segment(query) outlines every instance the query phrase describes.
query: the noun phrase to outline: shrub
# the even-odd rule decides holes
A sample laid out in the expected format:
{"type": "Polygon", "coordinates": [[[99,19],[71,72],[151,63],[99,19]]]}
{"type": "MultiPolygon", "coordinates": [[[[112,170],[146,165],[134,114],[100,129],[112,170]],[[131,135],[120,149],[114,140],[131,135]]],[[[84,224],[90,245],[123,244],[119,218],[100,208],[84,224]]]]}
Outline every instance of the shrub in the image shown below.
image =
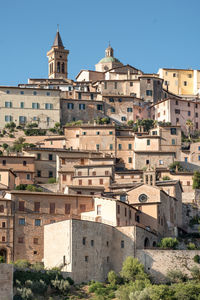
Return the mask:
{"type": "Polygon", "coordinates": [[[69,283],[70,285],[74,285],[74,281],[71,277],[67,277],[66,279],[69,283]]]}
{"type": "MultiPolygon", "coordinates": [[[[20,296],[21,298],[21,299],[25,300],[29,300],[33,299],[33,294],[30,288],[22,287],[24,288],[17,288],[16,295],[16,296],[20,296]]],[[[18,299],[20,299],[19,297],[18,299]]]]}
{"type": "Polygon", "coordinates": [[[196,248],[195,244],[191,242],[187,245],[187,249],[190,250],[195,250],[196,248]]]}
{"type": "Polygon", "coordinates": [[[70,285],[68,281],[68,280],[61,279],[61,280],[56,277],[56,279],[51,281],[52,287],[54,288],[60,293],[64,295],[68,295],[66,294],[68,293],[70,289],[70,285]]]}
{"type": "Polygon", "coordinates": [[[176,249],[176,247],[177,247],[179,243],[177,239],[176,238],[166,237],[167,238],[163,238],[160,243],[159,246],[162,248],[176,249]]]}
{"type": "Polygon", "coordinates": [[[5,263],[5,258],[2,256],[0,256],[0,263],[5,263]]]}
{"type": "Polygon", "coordinates": [[[30,123],[25,126],[28,128],[37,128],[38,126],[38,124],[36,123],[30,123]]]}
{"type": "Polygon", "coordinates": [[[128,282],[130,281],[134,281],[137,279],[144,279],[142,280],[148,279],[148,275],[144,272],[144,267],[139,261],[137,258],[134,258],[130,256],[126,258],[126,259],[123,263],[122,272],[121,270],[120,274],[124,280],[128,282]]]}
{"type": "Polygon", "coordinates": [[[103,284],[99,282],[94,282],[96,283],[91,284],[89,288],[89,291],[90,293],[94,293],[97,289],[102,288],[104,285],[103,284]]]}
{"type": "Polygon", "coordinates": [[[5,151],[8,147],[8,144],[4,143],[2,146],[2,147],[5,151]]]}
{"type": "Polygon", "coordinates": [[[170,165],[169,167],[172,172],[175,172],[177,168],[179,172],[180,171],[183,171],[183,167],[181,166],[180,162],[177,161],[171,164],[170,165]]]}
{"type": "Polygon", "coordinates": [[[194,267],[190,269],[191,275],[194,280],[198,280],[199,282],[200,278],[200,269],[196,266],[194,266],[194,267]]]}
{"type": "Polygon", "coordinates": [[[31,265],[31,269],[35,271],[39,271],[44,270],[44,264],[41,262],[36,262],[31,265]]]}
{"type": "Polygon", "coordinates": [[[56,183],[56,178],[52,178],[54,177],[48,179],[48,183],[51,184],[56,183]]]}
{"type": "Polygon", "coordinates": [[[47,284],[42,280],[38,280],[40,281],[35,281],[31,282],[31,286],[30,287],[33,293],[36,294],[43,295],[47,290],[47,284]]]}
{"type": "Polygon", "coordinates": [[[25,269],[29,268],[31,264],[30,263],[28,260],[22,259],[20,259],[16,261],[15,260],[14,265],[15,267],[21,269],[25,269]]]}
{"type": "Polygon", "coordinates": [[[44,129],[35,129],[29,128],[31,129],[25,129],[24,132],[26,136],[41,136],[46,135],[46,130],[44,129]]]}
{"type": "Polygon", "coordinates": [[[178,283],[187,281],[188,278],[187,275],[183,274],[180,270],[172,270],[168,271],[167,275],[167,279],[168,279],[170,283],[178,283]]]}
{"type": "Polygon", "coordinates": [[[120,283],[121,281],[121,279],[119,275],[117,274],[112,270],[108,273],[108,282],[113,286],[114,286],[120,283]]]}
{"type": "Polygon", "coordinates": [[[9,134],[9,138],[14,138],[15,136],[13,134],[9,134]]]}
{"type": "Polygon", "coordinates": [[[200,263],[200,256],[199,255],[195,255],[193,259],[195,263],[200,263]]]}
{"type": "Polygon", "coordinates": [[[163,179],[162,177],[163,181],[169,180],[172,179],[168,176],[163,176],[163,179]]]}

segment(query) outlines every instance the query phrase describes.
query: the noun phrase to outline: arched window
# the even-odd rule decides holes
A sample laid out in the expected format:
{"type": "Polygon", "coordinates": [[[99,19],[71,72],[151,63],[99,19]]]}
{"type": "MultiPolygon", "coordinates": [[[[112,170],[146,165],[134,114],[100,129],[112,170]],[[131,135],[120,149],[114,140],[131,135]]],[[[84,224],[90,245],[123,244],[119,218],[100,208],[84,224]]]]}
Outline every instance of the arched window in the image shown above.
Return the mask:
{"type": "Polygon", "coordinates": [[[57,65],[57,72],[60,73],[60,62],[58,62],[57,65]]]}
{"type": "Polygon", "coordinates": [[[150,245],[149,239],[147,238],[145,238],[144,244],[144,248],[148,248],[150,245]]]}
{"type": "Polygon", "coordinates": [[[65,65],[66,64],[62,63],[62,73],[65,73],[65,65]]]}

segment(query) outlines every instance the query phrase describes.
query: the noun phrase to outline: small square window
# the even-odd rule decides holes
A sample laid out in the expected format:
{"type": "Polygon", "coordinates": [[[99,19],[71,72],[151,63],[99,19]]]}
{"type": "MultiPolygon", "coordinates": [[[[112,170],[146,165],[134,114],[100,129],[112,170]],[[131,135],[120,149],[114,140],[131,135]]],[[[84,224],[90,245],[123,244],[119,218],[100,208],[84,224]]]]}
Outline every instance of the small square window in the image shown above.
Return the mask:
{"type": "Polygon", "coordinates": [[[83,237],[82,242],[83,245],[86,245],[86,237],[83,237]]]}
{"type": "Polygon", "coordinates": [[[41,220],[39,219],[35,219],[35,226],[41,226],[41,220]]]}
{"type": "Polygon", "coordinates": [[[91,240],[91,245],[93,248],[94,244],[94,240],[91,240]]]}
{"type": "Polygon", "coordinates": [[[22,237],[18,237],[18,243],[24,243],[24,238],[22,237]]]}
{"type": "Polygon", "coordinates": [[[34,244],[38,244],[38,238],[34,238],[33,241],[34,244]]]}
{"type": "Polygon", "coordinates": [[[24,227],[25,223],[25,218],[19,218],[19,225],[23,225],[24,227]]]}
{"type": "Polygon", "coordinates": [[[148,147],[150,144],[150,140],[148,138],[147,143],[148,147]]]}
{"type": "Polygon", "coordinates": [[[88,256],[85,256],[85,262],[88,262],[88,256]]]}
{"type": "Polygon", "coordinates": [[[121,248],[124,248],[124,240],[122,240],[121,243],[121,248]]]}

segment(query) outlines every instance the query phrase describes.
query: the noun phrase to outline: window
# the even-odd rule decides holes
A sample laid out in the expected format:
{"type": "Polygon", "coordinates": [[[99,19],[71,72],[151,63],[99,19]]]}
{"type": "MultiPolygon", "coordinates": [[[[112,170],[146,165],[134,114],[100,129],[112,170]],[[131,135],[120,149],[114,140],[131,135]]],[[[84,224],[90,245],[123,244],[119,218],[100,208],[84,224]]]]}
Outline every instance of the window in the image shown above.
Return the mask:
{"type": "Polygon", "coordinates": [[[176,77],[176,73],[173,73],[173,77],[176,77]]]}
{"type": "Polygon", "coordinates": [[[85,110],[85,104],[79,104],[79,110],[85,110]]]}
{"type": "Polygon", "coordinates": [[[70,204],[65,204],[65,214],[70,214],[71,206],[70,204]]]}
{"type": "Polygon", "coordinates": [[[200,151],[200,146],[198,146],[198,151],[200,151]]]}
{"type": "Polygon", "coordinates": [[[24,238],[22,237],[18,237],[18,243],[24,243],[24,238]]]}
{"type": "Polygon", "coordinates": [[[104,82],[104,89],[107,89],[107,82],[104,82]]]}
{"type": "Polygon", "coordinates": [[[37,170],[37,177],[41,177],[41,170],[37,170]]]}
{"type": "Polygon", "coordinates": [[[103,110],[103,106],[101,104],[97,104],[97,110],[103,110]]]}
{"type": "Polygon", "coordinates": [[[29,180],[31,179],[31,175],[29,174],[30,173],[26,174],[26,179],[29,180]]]}
{"type": "Polygon", "coordinates": [[[188,110],[188,116],[192,115],[191,114],[190,110],[189,112],[188,110]]]}
{"type": "Polygon", "coordinates": [[[92,180],[90,180],[92,179],[88,180],[88,185],[92,185],[92,180]]]}
{"type": "Polygon", "coordinates": [[[33,251],[33,254],[36,255],[37,253],[37,251],[33,251]]]}
{"type": "Polygon", "coordinates": [[[23,161],[23,166],[26,166],[27,164],[27,162],[25,161],[23,161]]]}
{"type": "Polygon", "coordinates": [[[98,131],[95,133],[98,135],[100,135],[100,132],[98,131]]]}
{"type": "Polygon", "coordinates": [[[8,90],[5,92],[8,94],[10,94],[10,91],[8,90]]]}
{"type": "Polygon", "coordinates": [[[129,107],[128,109],[127,107],[127,112],[132,112],[133,111],[131,107],[129,107]]]}
{"type": "Polygon", "coordinates": [[[109,149],[112,150],[113,150],[113,144],[110,144],[110,145],[109,149]]]}
{"type": "Polygon", "coordinates": [[[37,92],[35,91],[34,90],[33,95],[37,95],[37,92]]]}
{"type": "Polygon", "coordinates": [[[45,109],[51,110],[52,108],[53,110],[53,104],[49,103],[45,103],[45,109]]]}
{"type": "Polygon", "coordinates": [[[200,162],[200,156],[199,154],[198,159],[200,162]]]}
{"type": "Polygon", "coordinates": [[[122,240],[121,243],[121,248],[124,248],[124,240],[122,240]]]}
{"type": "Polygon", "coordinates": [[[180,109],[175,109],[175,114],[180,114],[180,109]]]}
{"type": "Polygon", "coordinates": [[[151,79],[147,79],[147,82],[148,84],[151,83],[151,79]]]}
{"type": "Polygon", "coordinates": [[[41,226],[41,219],[35,219],[35,226],[41,226]]]}
{"type": "Polygon", "coordinates": [[[40,212],[40,202],[34,202],[34,212],[40,212]]]}
{"type": "Polygon", "coordinates": [[[179,121],[179,118],[176,118],[176,123],[180,122],[179,121]]]}
{"type": "Polygon", "coordinates": [[[52,154],[48,154],[50,155],[48,156],[50,161],[54,160],[53,159],[53,155],[52,154]]]}
{"type": "Polygon", "coordinates": [[[113,98],[109,98],[109,102],[114,102],[114,99],[113,98]]]}
{"type": "Polygon", "coordinates": [[[118,144],[118,150],[122,150],[122,144],[118,144]]]}
{"type": "Polygon", "coordinates": [[[39,109],[40,107],[39,103],[32,103],[32,109],[39,109]]]}
{"type": "Polygon", "coordinates": [[[54,214],[55,212],[55,203],[50,203],[50,214],[54,214]]]}
{"type": "Polygon", "coordinates": [[[192,74],[188,74],[188,78],[192,78],[192,74]]]}
{"type": "Polygon", "coordinates": [[[99,151],[100,149],[100,145],[98,144],[96,144],[96,150],[99,151]]]}
{"type": "Polygon", "coordinates": [[[184,157],[184,161],[187,162],[188,160],[188,158],[186,157],[184,157]]]}
{"type": "Polygon", "coordinates": [[[19,218],[19,225],[23,225],[24,227],[25,223],[25,218],[19,218]]]}
{"type": "Polygon", "coordinates": [[[3,160],[2,162],[2,166],[3,164],[5,167],[6,163],[6,160],[3,160]]]}
{"type": "Polygon", "coordinates": [[[152,135],[157,135],[157,131],[152,131],[152,135]]]}
{"type": "Polygon", "coordinates": [[[79,182],[79,185],[82,185],[82,180],[77,181],[79,182]]]}
{"type": "Polygon", "coordinates": [[[128,163],[132,163],[132,157],[129,157],[128,159],[128,163]]]}
{"type": "Polygon", "coordinates": [[[26,122],[26,117],[24,116],[19,116],[19,124],[25,124],[26,122]]]}
{"type": "Polygon", "coordinates": [[[37,153],[37,160],[40,160],[41,158],[41,154],[39,153],[37,153]]]}
{"type": "Polygon", "coordinates": [[[147,146],[151,145],[150,144],[150,140],[148,138],[147,142],[147,146]]]}
{"type": "Polygon", "coordinates": [[[88,262],[88,256],[85,256],[85,262],[88,262]]]}
{"type": "Polygon", "coordinates": [[[114,82],[114,88],[117,89],[117,82],[114,82]]]}
{"type": "Polygon", "coordinates": [[[124,117],[121,117],[121,121],[126,121],[126,117],[122,116],[124,117]]]}
{"type": "Polygon", "coordinates": [[[177,131],[176,133],[176,128],[172,128],[170,129],[171,135],[176,135],[177,131]]]}
{"type": "Polygon", "coordinates": [[[184,86],[187,86],[187,81],[185,81],[183,82],[184,86]]]}
{"type": "Polygon", "coordinates": [[[170,84],[170,82],[168,81],[164,81],[164,85],[169,86],[170,84]]]}
{"type": "Polygon", "coordinates": [[[82,135],[86,135],[88,133],[86,132],[82,132],[82,135]]]}
{"type": "Polygon", "coordinates": [[[5,115],[5,122],[11,122],[13,120],[12,116],[8,115],[5,115]]]}
{"type": "Polygon", "coordinates": [[[122,102],[122,99],[120,98],[119,97],[118,102],[122,102]]]}
{"type": "Polygon", "coordinates": [[[46,119],[47,125],[49,125],[50,119],[48,116],[46,119]]]}
{"type": "Polygon", "coordinates": [[[24,203],[26,202],[22,201],[19,201],[19,211],[24,211],[24,203]]]}
{"type": "Polygon", "coordinates": [[[101,215],[101,205],[97,205],[97,215],[101,215]]]}
{"type": "Polygon", "coordinates": [[[109,135],[112,135],[114,133],[111,131],[110,130],[109,135]]]}
{"type": "Polygon", "coordinates": [[[50,96],[50,92],[46,92],[46,95],[49,96],[50,96]]]}
{"type": "Polygon", "coordinates": [[[146,160],[146,161],[147,166],[150,162],[149,160],[146,160]]]}
{"type": "Polygon", "coordinates": [[[8,108],[12,108],[12,102],[7,102],[6,100],[5,105],[5,107],[8,108]]]}
{"type": "Polygon", "coordinates": [[[115,108],[113,107],[110,108],[110,109],[113,114],[115,112],[115,108]]]}
{"type": "Polygon", "coordinates": [[[93,171],[92,174],[94,176],[96,176],[96,171],[93,171]]]}
{"type": "Polygon", "coordinates": [[[99,184],[103,185],[103,179],[100,179],[99,182],[99,184]]]}
{"type": "Polygon", "coordinates": [[[176,99],[176,105],[179,105],[179,103],[176,99]]]}
{"type": "Polygon", "coordinates": [[[163,165],[164,164],[163,160],[159,160],[159,165],[163,165]]]}
{"type": "Polygon", "coordinates": [[[195,108],[198,108],[198,104],[195,104],[195,108]]]}
{"type": "Polygon", "coordinates": [[[74,104],[72,103],[68,103],[67,106],[67,108],[72,110],[73,108],[74,110],[74,104]]]}
{"type": "Polygon", "coordinates": [[[94,98],[94,94],[92,92],[90,95],[90,99],[93,100],[94,98]]]}
{"type": "Polygon", "coordinates": [[[172,139],[172,145],[175,145],[175,139],[172,139]]]}
{"type": "Polygon", "coordinates": [[[86,237],[83,237],[82,242],[83,245],[86,245],[86,237]]]}
{"type": "Polygon", "coordinates": [[[152,90],[146,90],[146,96],[152,96],[152,90]]]}
{"type": "Polygon", "coordinates": [[[94,244],[94,240],[91,240],[91,245],[93,248],[94,244]]]}
{"type": "Polygon", "coordinates": [[[130,86],[133,86],[133,82],[130,82],[130,86]]]}
{"type": "Polygon", "coordinates": [[[2,236],[2,242],[5,242],[5,236],[2,236]]]}
{"type": "Polygon", "coordinates": [[[126,195],[120,195],[120,201],[125,202],[126,202],[126,195]]]}
{"type": "Polygon", "coordinates": [[[38,117],[34,116],[33,119],[33,121],[39,121],[40,119],[38,117]]]}
{"type": "Polygon", "coordinates": [[[65,181],[66,181],[66,175],[64,173],[62,176],[62,180],[65,181]]]}
{"type": "Polygon", "coordinates": [[[86,205],[84,204],[80,204],[80,210],[81,212],[85,212],[86,210],[86,205]]]}
{"type": "Polygon", "coordinates": [[[196,111],[195,116],[197,119],[198,117],[198,113],[196,111]]]}
{"type": "Polygon", "coordinates": [[[33,238],[33,243],[38,245],[38,238],[33,238]]]}
{"type": "Polygon", "coordinates": [[[190,103],[188,102],[187,106],[190,107],[190,103]]]}
{"type": "Polygon", "coordinates": [[[78,94],[78,99],[81,100],[82,96],[80,92],[78,94]]]}
{"type": "Polygon", "coordinates": [[[82,172],[80,171],[78,171],[78,176],[82,176],[82,172]]]}
{"type": "Polygon", "coordinates": [[[108,176],[109,175],[109,171],[105,171],[105,175],[108,176]]]}
{"type": "Polygon", "coordinates": [[[49,178],[52,178],[53,176],[53,171],[49,171],[49,178]]]}

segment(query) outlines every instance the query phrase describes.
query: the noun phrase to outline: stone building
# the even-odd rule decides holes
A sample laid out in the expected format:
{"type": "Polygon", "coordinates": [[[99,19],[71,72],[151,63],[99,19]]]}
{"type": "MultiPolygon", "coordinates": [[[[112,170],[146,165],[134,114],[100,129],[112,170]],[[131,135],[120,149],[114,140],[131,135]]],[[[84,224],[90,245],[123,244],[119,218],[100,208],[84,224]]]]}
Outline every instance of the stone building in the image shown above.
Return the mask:
{"type": "MultiPolygon", "coordinates": [[[[8,177],[8,186],[11,189],[20,184],[33,184],[35,181],[35,158],[27,155],[22,156],[10,155],[8,156],[0,156],[0,161],[1,169],[6,171],[10,168],[15,174],[14,187],[13,184],[13,177],[12,175],[12,179],[8,177]]],[[[1,183],[5,184],[7,183],[3,182],[1,183]]],[[[2,174],[2,178],[3,180],[3,176],[2,174]]]]}
{"type": "Polygon", "coordinates": [[[73,218],[80,218],[80,213],[94,209],[93,208],[93,200],[91,196],[74,195],[66,195],[59,193],[54,193],[19,191],[13,191],[9,192],[6,192],[5,197],[0,199],[0,253],[4,253],[4,255],[7,259],[7,262],[14,261],[21,259],[26,259],[32,262],[43,260],[43,233],[44,225],[73,218]]]}
{"type": "Polygon", "coordinates": [[[54,127],[55,123],[60,121],[60,90],[50,90],[38,88],[24,88],[5,86],[6,87],[0,86],[0,104],[1,102],[0,111],[0,128],[4,128],[5,124],[13,121],[17,126],[19,125],[23,126],[28,123],[37,123],[39,128],[49,128],[54,127]]]}
{"type": "Polygon", "coordinates": [[[199,118],[200,114],[200,103],[199,98],[195,99],[194,98],[189,100],[184,99],[172,98],[167,98],[155,104],[151,107],[151,114],[152,118],[160,122],[170,122],[172,126],[180,125],[183,132],[187,134],[188,134],[188,130],[190,132],[196,131],[194,130],[199,130],[200,126],[199,118]],[[187,123],[187,122],[189,119],[193,125],[188,128],[187,123]]]}

